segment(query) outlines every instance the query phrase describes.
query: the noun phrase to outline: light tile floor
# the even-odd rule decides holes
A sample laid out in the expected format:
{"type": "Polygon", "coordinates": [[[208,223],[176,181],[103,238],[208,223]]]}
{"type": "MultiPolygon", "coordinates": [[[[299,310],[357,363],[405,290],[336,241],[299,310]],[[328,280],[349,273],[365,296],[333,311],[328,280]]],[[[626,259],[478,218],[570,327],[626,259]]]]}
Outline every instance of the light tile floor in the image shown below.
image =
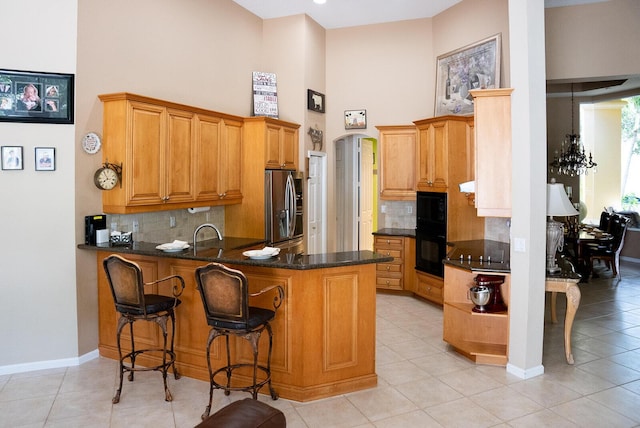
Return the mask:
{"type": "MultiPolygon", "coordinates": [[[[286,415],[288,427],[499,427],[640,427],[640,264],[622,263],[622,279],[611,279],[610,273],[602,271],[601,278],[581,285],[582,301],[576,316],[573,335],[574,367],[566,364],[563,347],[563,323],[551,324],[546,313],[543,362],[545,374],[525,381],[509,374],[503,367],[475,365],[451,350],[442,340],[442,308],[411,297],[379,294],[377,300],[377,359],[378,387],[307,403],[294,402],[283,399],[272,401],[266,394],[259,399],[282,410],[286,415]]],[[[112,405],[111,400],[117,381],[115,361],[100,358],[75,367],[0,376],[0,427],[192,427],[198,424],[208,398],[208,383],[188,378],[169,379],[174,401],[165,403],[160,375],[156,372],[140,373],[133,383],[125,382],[120,404],[112,405]]],[[[213,412],[234,400],[245,398],[248,394],[235,393],[228,397],[216,392],[213,412]]],[[[564,319],[564,299],[559,297],[559,318],[564,319]]]]}

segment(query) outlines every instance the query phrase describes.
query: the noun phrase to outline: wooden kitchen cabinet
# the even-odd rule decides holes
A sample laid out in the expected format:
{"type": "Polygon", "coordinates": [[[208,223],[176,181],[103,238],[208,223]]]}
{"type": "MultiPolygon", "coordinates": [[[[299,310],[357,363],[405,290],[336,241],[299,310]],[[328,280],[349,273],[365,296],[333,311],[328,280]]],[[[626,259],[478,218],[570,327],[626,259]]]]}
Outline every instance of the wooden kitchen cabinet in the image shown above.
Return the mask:
{"type": "Polygon", "coordinates": [[[265,236],[265,200],[264,191],[265,169],[281,169],[282,165],[287,167],[283,169],[293,170],[297,168],[298,148],[298,131],[299,125],[267,117],[250,117],[243,120],[243,142],[248,149],[242,151],[242,164],[241,189],[243,194],[252,196],[246,197],[240,205],[231,205],[225,208],[225,233],[230,236],[252,238],[265,236]]]}
{"type": "Polygon", "coordinates": [[[242,118],[129,93],[117,93],[98,96],[103,103],[103,161],[122,166],[121,185],[109,191],[103,191],[103,212],[108,213],[135,213],[242,202],[239,179],[241,172],[242,118]]]}
{"type": "MultiPolygon", "coordinates": [[[[472,311],[474,305],[469,299],[467,293],[469,289],[475,285],[474,278],[480,273],[445,265],[445,278],[443,316],[443,339],[450,344],[459,352],[476,363],[498,365],[506,365],[508,361],[509,311],[494,313],[477,313],[472,311]]],[[[501,294],[505,305],[509,307],[510,289],[510,274],[502,273],[480,272],[495,275],[505,276],[505,281],[502,285],[501,294]]]]}
{"type": "Polygon", "coordinates": [[[382,235],[374,237],[374,252],[395,258],[392,262],[384,263],[378,263],[376,266],[376,289],[413,291],[415,280],[415,239],[410,237],[382,235]]]}
{"type": "Polygon", "coordinates": [[[413,122],[418,130],[418,136],[417,157],[418,161],[417,178],[417,191],[445,192],[450,189],[457,190],[458,183],[473,180],[473,136],[474,118],[470,116],[442,116],[413,122]]]}
{"type": "Polygon", "coordinates": [[[242,130],[242,121],[226,120],[219,117],[198,114],[195,119],[196,127],[196,164],[196,201],[217,201],[217,205],[236,203],[242,200],[241,182],[242,130]]]}
{"type": "Polygon", "coordinates": [[[438,304],[443,305],[443,298],[444,282],[443,278],[432,275],[416,270],[415,273],[416,280],[415,281],[415,288],[414,293],[419,296],[438,304]]]}
{"type": "Polygon", "coordinates": [[[258,151],[264,150],[264,164],[262,169],[283,169],[294,170],[298,169],[299,125],[272,118],[264,117],[252,117],[244,119],[244,131],[245,139],[251,147],[254,155],[259,156],[258,151]]]}
{"type": "Polygon", "coordinates": [[[416,146],[417,134],[415,125],[406,125],[404,126],[377,126],[379,133],[379,157],[380,161],[379,172],[380,200],[416,200],[416,146]]]}
{"type": "Polygon", "coordinates": [[[475,130],[475,179],[476,183],[475,202],[478,216],[491,217],[511,217],[511,94],[514,90],[510,88],[498,89],[476,90],[470,91],[474,98],[475,130]]]}

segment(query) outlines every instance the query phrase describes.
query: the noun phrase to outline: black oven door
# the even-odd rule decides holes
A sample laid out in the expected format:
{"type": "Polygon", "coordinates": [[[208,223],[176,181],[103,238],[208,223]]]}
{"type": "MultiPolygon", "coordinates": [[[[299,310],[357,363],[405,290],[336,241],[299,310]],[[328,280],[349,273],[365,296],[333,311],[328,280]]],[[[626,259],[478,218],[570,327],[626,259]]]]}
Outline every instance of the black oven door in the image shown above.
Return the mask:
{"type": "Polygon", "coordinates": [[[442,278],[444,273],[443,261],[446,255],[446,239],[444,235],[437,235],[416,229],[416,269],[423,272],[442,278]]]}

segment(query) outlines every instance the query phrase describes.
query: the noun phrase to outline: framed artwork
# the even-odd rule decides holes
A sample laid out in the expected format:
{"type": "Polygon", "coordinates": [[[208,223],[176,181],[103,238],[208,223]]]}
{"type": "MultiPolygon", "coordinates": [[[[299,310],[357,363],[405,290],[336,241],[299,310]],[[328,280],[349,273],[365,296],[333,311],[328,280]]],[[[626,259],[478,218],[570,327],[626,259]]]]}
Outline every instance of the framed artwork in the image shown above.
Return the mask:
{"type": "Polygon", "coordinates": [[[35,147],[35,171],[51,171],[55,170],[55,148],[51,147],[35,147]]]}
{"type": "Polygon", "coordinates": [[[501,33],[473,44],[437,57],[435,112],[435,116],[450,115],[470,115],[474,113],[473,98],[469,91],[475,89],[500,88],[500,69],[501,33]]]}
{"type": "Polygon", "coordinates": [[[325,113],[325,95],[321,93],[308,89],[307,93],[308,103],[308,110],[315,111],[321,113],[325,113]]]}
{"type": "Polygon", "coordinates": [[[11,122],[44,123],[69,124],[74,123],[74,75],[7,70],[0,69],[0,121],[11,122]]]}
{"type": "Polygon", "coordinates": [[[347,110],[344,112],[345,128],[346,130],[353,129],[366,129],[366,110],[347,110]]]}
{"type": "Polygon", "coordinates": [[[23,170],[23,146],[1,146],[2,170],[23,170]]]}

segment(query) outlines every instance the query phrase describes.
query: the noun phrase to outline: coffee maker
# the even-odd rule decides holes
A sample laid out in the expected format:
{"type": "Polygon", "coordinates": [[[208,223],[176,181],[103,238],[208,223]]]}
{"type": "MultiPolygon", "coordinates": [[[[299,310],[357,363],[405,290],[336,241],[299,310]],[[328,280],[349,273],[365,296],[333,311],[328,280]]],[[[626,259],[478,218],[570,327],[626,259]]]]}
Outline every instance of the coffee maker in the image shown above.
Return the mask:
{"type": "Polygon", "coordinates": [[[495,275],[479,274],[474,278],[475,286],[470,289],[470,298],[475,305],[472,311],[482,313],[490,313],[503,312],[507,310],[501,294],[501,287],[505,280],[505,276],[495,275]]]}

